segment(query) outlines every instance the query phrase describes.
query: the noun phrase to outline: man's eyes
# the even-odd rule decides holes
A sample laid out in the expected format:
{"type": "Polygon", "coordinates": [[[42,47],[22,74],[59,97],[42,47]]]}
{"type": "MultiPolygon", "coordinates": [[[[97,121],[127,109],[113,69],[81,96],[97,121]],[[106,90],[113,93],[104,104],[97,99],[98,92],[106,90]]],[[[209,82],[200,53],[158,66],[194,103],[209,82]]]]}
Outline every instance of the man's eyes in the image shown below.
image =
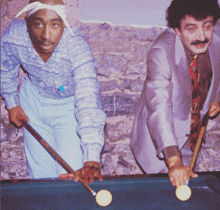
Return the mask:
{"type": "Polygon", "coordinates": [[[190,32],[194,32],[196,29],[196,27],[189,27],[186,29],[190,32]]]}
{"type": "MultiPolygon", "coordinates": [[[[197,29],[197,27],[188,27],[187,30],[192,33],[193,31],[194,33],[197,29]]],[[[206,30],[210,30],[211,29],[213,25],[211,24],[207,25],[205,25],[204,28],[206,30]]]]}
{"type": "Polygon", "coordinates": [[[206,25],[204,26],[205,30],[210,30],[211,29],[213,25],[206,25]]]}
{"type": "MultiPolygon", "coordinates": [[[[33,24],[35,28],[41,28],[45,25],[43,23],[39,22],[34,22],[33,24]]],[[[58,23],[51,23],[51,27],[55,29],[59,27],[61,25],[58,23]]]]}
{"type": "Polygon", "coordinates": [[[59,23],[52,23],[52,27],[54,28],[58,28],[59,27],[59,23]]]}
{"type": "Polygon", "coordinates": [[[43,26],[44,25],[40,22],[34,22],[33,25],[37,28],[39,28],[43,26]]]}

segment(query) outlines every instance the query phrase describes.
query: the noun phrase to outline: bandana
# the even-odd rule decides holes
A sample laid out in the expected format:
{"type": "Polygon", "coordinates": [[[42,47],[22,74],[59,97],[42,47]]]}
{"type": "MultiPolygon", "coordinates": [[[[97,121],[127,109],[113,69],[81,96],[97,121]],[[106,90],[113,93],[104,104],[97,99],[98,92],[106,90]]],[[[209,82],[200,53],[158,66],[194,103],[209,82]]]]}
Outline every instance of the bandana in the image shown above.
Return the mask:
{"type": "Polygon", "coordinates": [[[59,15],[68,29],[69,29],[70,33],[74,36],[74,34],[71,29],[68,23],[66,18],[65,7],[64,5],[52,5],[44,4],[40,2],[33,2],[33,3],[26,5],[16,16],[16,18],[22,14],[22,13],[27,12],[26,15],[26,17],[28,17],[32,15],[32,14],[36,12],[40,9],[47,9],[52,10],[58,14],[56,15],[59,15]]]}

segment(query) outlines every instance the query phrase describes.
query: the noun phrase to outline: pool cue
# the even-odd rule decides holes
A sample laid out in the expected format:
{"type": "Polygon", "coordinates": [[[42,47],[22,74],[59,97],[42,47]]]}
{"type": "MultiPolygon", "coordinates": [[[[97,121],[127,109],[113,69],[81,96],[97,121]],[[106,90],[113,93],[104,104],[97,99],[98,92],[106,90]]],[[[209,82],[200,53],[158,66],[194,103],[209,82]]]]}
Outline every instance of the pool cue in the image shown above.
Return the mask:
{"type": "MultiPolygon", "coordinates": [[[[26,121],[22,121],[23,126],[27,129],[34,138],[42,145],[55,160],[69,173],[71,173],[75,174],[75,172],[57,152],[45,141],[31,125],[26,121]]],[[[96,192],[81,178],[79,178],[79,180],[85,187],[88,191],[92,193],[93,196],[96,196],[96,192]]]]}
{"type": "Polygon", "coordinates": [[[189,172],[187,176],[187,180],[185,184],[186,185],[188,185],[189,180],[194,166],[196,160],[200,147],[204,133],[206,129],[207,123],[208,125],[209,115],[209,110],[204,117],[202,123],[202,127],[200,129],[199,135],[197,141],[193,155],[189,168],[189,172]]]}

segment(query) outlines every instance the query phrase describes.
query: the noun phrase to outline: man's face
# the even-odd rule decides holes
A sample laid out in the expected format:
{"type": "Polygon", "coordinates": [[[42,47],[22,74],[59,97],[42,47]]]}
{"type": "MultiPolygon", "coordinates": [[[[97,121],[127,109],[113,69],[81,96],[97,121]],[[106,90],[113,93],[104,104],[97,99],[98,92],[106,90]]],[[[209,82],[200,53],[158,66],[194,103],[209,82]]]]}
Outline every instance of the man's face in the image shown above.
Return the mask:
{"type": "Polygon", "coordinates": [[[211,16],[207,16],[207,18],[198,21],[191,16],[186,15],[185,18],[182,19],[180,23],[180,29],[175,28],[176,35],[180,36],[180,37],[183,43],[192,53],[197,54],[203,53],[207,51],[209,45],[210,45],[212,38],[214,26],[213,21],[213,17],[211,16]]]}
{"type": "Polygon", "coordinates": [[[35,49],[41,57],[50,57],[60,40],[62,36],[63,32],[65,26],[62,20],[54,11],[46,9],[40,9],[32,15],[27,19],[27,22],[30,38],[35,49]]]}

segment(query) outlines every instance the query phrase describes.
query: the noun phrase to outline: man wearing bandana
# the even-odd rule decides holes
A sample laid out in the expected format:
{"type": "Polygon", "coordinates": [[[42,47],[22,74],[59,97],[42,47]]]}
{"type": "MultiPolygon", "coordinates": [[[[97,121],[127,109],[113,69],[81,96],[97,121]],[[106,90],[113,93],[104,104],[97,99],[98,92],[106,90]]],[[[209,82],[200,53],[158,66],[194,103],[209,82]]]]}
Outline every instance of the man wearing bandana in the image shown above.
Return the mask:
{"type": "Polygon", "coordinates": [[[1,41],[1,92],[6,104],[9,115],[9,120],[18,127],[22,127],[22,121],[26,120],[56,151],[76,172],[75,177],[71,174],[65,175],[65,171],[29,133],[24,128],[24,139],[25,151],[29,167],[30,177],[34,179],[45,178],[52,178],[60,176],[62,178],[74,178],[76,182],[81,176],[86,182],[92,182],[96,177],[102,182],[102,177],[100,173],[100,155],[104,142],[103,128],[105,123],[106,116],[102,110],[99,93],[99,84],[96,77],[94,61],[91,51],[80,32],[74,28],[70,28],[66,19],[65,9],[62,0],[32,0],[17,16],[26,11],[26,18],[13,20],[3,35],[1,41]],[[19,93],[18,92],[18,75],[21,66],[27,74],[23,80],[19,93]]]}
{"type": "MultiPolygon", "coordinates": [[[[216,24],[219,17],[219,6],[217,0],[173,0],[170,5],[167,11],[168,28],[159,36],[148,53],[147,62],[147,74],[140,102],[134,122],[131,143],[132,148],[137,160],[147,174],[158,173],[168,173],[172,185],[176,186],[183,185],[187,180],[187,176],[189,172],[189,167],[202,121],[205,115],[212,117],[216,116],[220,110],[219,108],[220,98],[220,33],[219,28],[216,24]]],[[[198,174],[192,173],[191,176],[196,178],[198,174]]]]}

